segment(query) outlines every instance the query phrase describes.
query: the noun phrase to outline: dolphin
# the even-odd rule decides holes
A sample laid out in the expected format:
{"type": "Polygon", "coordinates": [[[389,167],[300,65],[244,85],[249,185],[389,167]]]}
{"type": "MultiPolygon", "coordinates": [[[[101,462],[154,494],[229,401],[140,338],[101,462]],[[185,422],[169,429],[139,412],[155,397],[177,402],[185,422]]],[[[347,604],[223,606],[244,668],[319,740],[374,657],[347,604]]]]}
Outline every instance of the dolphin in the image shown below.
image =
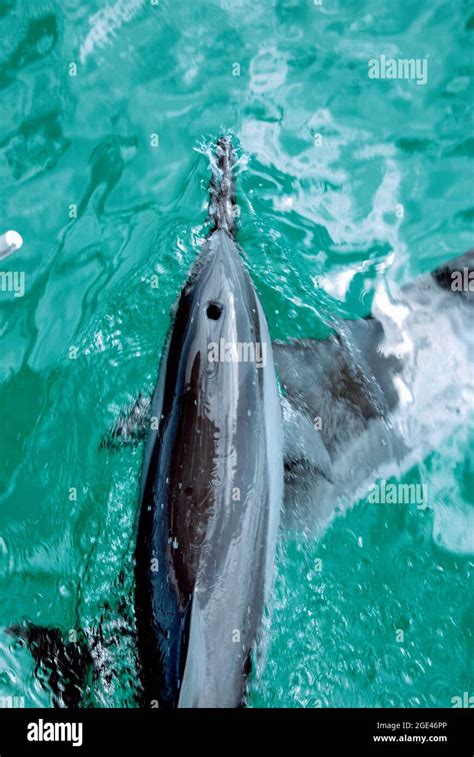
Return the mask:
{"type": "Polygon", "coordinates": [[[212,228],[180,296],[151,405],[151,417],[158,420],[146,443],[136,555],[135,609],[142,684],[146,705],[165,707],[236,707],[241,705],[266,602],[271,588],[283,491],[283,443],[281,407],[268,326],[260,301],[243,263],[235,237],[235,195],[232,175],[234,156],[231,140],[225,137],[218,140],[210,206],[212,228]]]}
{"type": "MultiPolygon", "coordinates": [[[[377,283],[369,317],[355,321],[347,320],[336,324],[335,333],[327,340],[305,339],[274,343],[274,359],[289,411],[309,420],[318,419],[320,440],[329,457],[330,476],[323,476],[320,470],[309,469],[303,460],[289,469],[285,478],[285,526],[322,534],[337,513],[343,513],[367,494],[377,480],[403,476],[413,466],[420,463],[459,428],[472,426],[474,401],[474,249],[402,286],[381,280],[377,283]]],[[[429,502],[419,502],[418,509],[427,507],[429,502]]]]}
{"type": "MultiPolygon", "coordinates": [[[[286,524],[321,532],[335,515],[355,503],[377,477],[399,476],[443,441],[456,428],[471,421],[474,396],[473,359],[474,254],[472,250],[408,284],[393,295],[383,281],[378,282],[370,317],[337,323],[329,340],[305,339],[272,343],[263,309],[243,263],[236,237],[236,203],[233,173],[235,155],[229,137],[218,140],[210,196],[211,229],[180,296],[162,359],[157,386],[151,399],[140,395],[127,418],[119,419],[108,441],[112,446],[139,439],[145,427],[147,434],[140,490],[140,508],[135,551],[135,585],[134,602],[142,700],[148,707],[237,707],[243,704],[253,657],[260,641],[264,608],[268,607],[283,498],[286,524]]],[[[64,644],[61,631],[28,623],[10,627],[10,633],[27,641],[37,664],[46,666],[56,706],[77,706],[86,690],[89,668],[109,674],[110,657],[103,653],[103,635],[85,630],[79,644],[64,644]]]]}

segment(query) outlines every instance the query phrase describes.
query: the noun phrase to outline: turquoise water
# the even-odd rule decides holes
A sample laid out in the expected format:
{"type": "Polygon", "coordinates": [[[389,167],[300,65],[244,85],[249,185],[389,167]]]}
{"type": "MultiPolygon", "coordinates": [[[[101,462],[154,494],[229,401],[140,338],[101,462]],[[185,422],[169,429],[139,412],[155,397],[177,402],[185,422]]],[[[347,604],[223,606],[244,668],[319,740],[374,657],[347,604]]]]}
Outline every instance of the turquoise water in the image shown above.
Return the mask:
{"type": "MultiPolygon", "coordinates": [[[[113,454],[100,449],[101,440],[120,410],[154,385],[173,304],[205,236],[210,147],[222,131],[232,132],[239,154],[240,241],[274,338],[325,336],[330,319],[368,314],[376,277],[388,275],[404,282],[471,247],[474,199],[471,183],[474,4],[435,2],[296,2],[139,2],[4,2],[0,3],[3,47],[1,53],[1,231],[14,228],[24,237],[24,247],[1,264],[4,271],[25,271],[25,297],[0,292],[0,629],[24,619],[70,631],[103,623],[106,640],[115,638],[119,599],[132,593],[133,539],[141,449],[124,449],[113,454]],[[368,60],[379,56],[428,59],[428,81],[368,79],[368,60]]],[[[473,504],[473,432],[462,427],[403,480],[428,482],[444,509],[358,503],[321,536],[293,531],[282,534],[266,663],[251,688],[251,706],[451,706],[452,697],[473,690],[473,613],[468,600],[473,554],[457,548],[456,536],[473,504]]],[[[24,696],[27,705],[48,705],[49,693],[26,651],[0,633],[0,695],[24,696]]],[[[90,703],[100,706],[133,706],[134,646],[125,633],[123,642],[107,644],[112,676],[93,683],[90,703]]]]}

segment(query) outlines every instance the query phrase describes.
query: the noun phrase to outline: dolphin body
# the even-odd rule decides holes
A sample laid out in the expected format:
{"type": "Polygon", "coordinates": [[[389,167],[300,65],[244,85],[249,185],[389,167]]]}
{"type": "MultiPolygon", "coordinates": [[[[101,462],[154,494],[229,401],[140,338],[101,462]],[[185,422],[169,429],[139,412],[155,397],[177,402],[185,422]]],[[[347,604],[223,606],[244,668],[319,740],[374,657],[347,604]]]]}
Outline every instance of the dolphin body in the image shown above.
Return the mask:
{"type": "Polygon", "coordinates": [[[272,578],[283,489],[283,464],[281,408],[267,323],[255,289],[244,267],[235,238],[232,142],[225,138],[217,143],[217,170],[212,183],[210,213],[215,224],[182,291],[151,406],[152,417],[158,419],[158,430],[151,431],[146,445],[136,557],[136,581],[135,604],[139,652],[145,703],[149,706],[172,707],[235,707],[242,704],[252,651],[255,646],[272,578]],[[247,355],[264,355],[266,360],[210,359],[210,346],[223,343],[227,345],[246,345],[247,355]]]}

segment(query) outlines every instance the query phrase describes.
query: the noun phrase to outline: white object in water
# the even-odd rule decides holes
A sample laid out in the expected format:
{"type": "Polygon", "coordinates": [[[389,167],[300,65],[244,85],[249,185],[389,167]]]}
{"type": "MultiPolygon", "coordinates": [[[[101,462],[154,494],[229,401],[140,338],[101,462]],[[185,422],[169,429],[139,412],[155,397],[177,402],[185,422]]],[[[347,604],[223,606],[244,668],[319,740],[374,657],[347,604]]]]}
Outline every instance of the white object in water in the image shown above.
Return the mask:
{"type": "Polygon", "coordinates": [[[23,243],[23,239],[19,233],[13,230],[9,230],[0,236],[0,260],[7,257],[21,247],[23,243]]]}

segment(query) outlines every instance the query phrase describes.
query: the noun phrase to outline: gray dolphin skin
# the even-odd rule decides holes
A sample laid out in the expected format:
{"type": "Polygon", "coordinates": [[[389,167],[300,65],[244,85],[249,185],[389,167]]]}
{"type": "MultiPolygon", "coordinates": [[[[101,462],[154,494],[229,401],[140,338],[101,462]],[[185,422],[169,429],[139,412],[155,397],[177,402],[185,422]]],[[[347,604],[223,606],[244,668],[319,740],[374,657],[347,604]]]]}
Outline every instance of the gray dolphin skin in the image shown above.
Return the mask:
{"type": "Polygon", "coordinates": [[[145,705],[164,707],[238,707],[243,703],[252,652],[256,644],[272,578],[283,489],[283,466],[281,409],[268,326],[258,297],[244,266],[235,240],[233,167],[233,148],[229,138],[220,138],[216,152],[217,167],[211,186],[210,216],[215,224],[181,294],[150,411],[159,426],[148,437],[142,480],[141,508],[136,553],[136,583],[135,604],[141,675],[145,705]]]}

